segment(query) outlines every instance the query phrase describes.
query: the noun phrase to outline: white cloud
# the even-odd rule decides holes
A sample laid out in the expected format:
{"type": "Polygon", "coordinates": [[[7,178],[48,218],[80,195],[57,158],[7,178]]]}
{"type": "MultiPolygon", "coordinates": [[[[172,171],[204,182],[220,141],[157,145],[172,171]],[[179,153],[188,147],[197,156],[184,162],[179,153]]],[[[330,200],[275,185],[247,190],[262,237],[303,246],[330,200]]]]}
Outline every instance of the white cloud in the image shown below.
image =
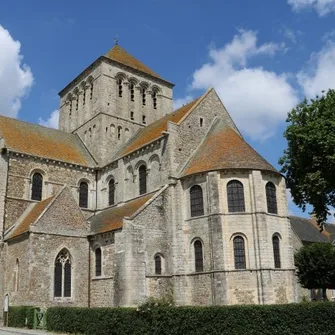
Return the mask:
{"type": "Polygon", "coordinates": [[[13,39],[9,32],[0,25],[0,104],[0,114],[12,117],[16,117],[21,106],[21,101],[28,93],[33,83],[33,75],[30,69],[26,64],[22,64],[22,56],[20,53],[21,44],[13,39]]]}
{"type": "Polygon", "coordinates": [[[323,47],[323,48],[320,52],[312,54],[308,66],[303,70],[299,72],[297,76],[299,84],[302,86],[305,95],[310,98],[315,96],[320,95],[323,90],[326,91],[330,88],[335,89],[335,43],[330,41],[323,47]]]}
{"type": "Polygon", "coordinates": [[[248,67],[248,63],[250,59],[261,55],[272,56],[280,51],[284,51],[285,46],[282,44],[268,43],[257,46],[257,34],[253,31],[247,31],[241,30],[233,39],[232,41],[220,49],[212,48],[209,53],[210,62],[204,65],[193,73],[193,81],[191,89],[206,89],[211,86],[215,88],[239,128],[245,133],[255,139],[262,140],[274,134],[277,125],[286,118],[288,111],[298,103],[297,94],[288,81],[288,77],[285,73],[279,74],[266,70],[262,67],[248,67]]]}
{"type": "Polygon", "coordinates": [[[193,100],[195,98],[191,95],[186,95],[186,97],[177,99],[173,101],[173,109],[175,110],[179,108],[193,100]]]}
{"type": "Polygon", "coordinates": [[[41,118],[38,119],[39,124],[46,127],[54,128],[58,129],[59,121],[59,110],[54,110],[50,115],[48,119],[46,120],[44,120],[41,118]]]}
{"type": "Polygon", "coordinates": [[[327,15],[329,13],[333,11],[335,11],[335,0],[288,0],[288,4],[292,6],[293,10],[298,11],[300,11],[306,9],[311,8],[317,11],[317,13],[321,16],[327,15]]]}

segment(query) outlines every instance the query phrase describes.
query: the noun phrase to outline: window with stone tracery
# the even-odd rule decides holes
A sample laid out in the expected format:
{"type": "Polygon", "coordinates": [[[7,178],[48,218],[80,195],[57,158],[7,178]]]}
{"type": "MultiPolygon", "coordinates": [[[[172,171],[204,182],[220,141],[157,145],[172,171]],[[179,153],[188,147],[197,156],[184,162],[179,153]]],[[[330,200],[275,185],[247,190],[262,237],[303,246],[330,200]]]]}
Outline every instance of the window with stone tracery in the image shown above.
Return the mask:
{"type": "Polygon", "coordinates": [[[236,180],[231,180],[227,185],[228,210],[230,212],[245,212],[244,190],[242,183],[236,180]]]}
{"type": "Polygon", "coordinates": [[[266,185],[266,193],[267,205],[268,213],[277,214],[278,210],[277,209],[276,188],[274,184],[272,182],[268,182],[266,185]]]}
{"type": "Polygon", "coordinates": [[[195,266],[195,272],[202,272],[204,271],[203,264],[203,249],[202,244],[200,240],[196,240],[194,243],[194,248],[195,266]]]}
{"type": "Polygon", "coordinates": [[[201,186],[197,185],[195,185],[191,187],[190,192],[190,201],[191,217],[201,216],[204,215],[203,193],[201,186]]]}
{"type": "Polygon", "coordinates": [[[245,269],[246,267],[245,245],[245,244],[244,240],[242,236],[236,236],[233,241],[234,253],[234,257],[235,269],[245,269]]]}
{"type": "Polygon", "coordinates": [[[71,297],[71,257],[69,251],[64,248],[57,256],[55,261],[54,274],[54,297],[71,297]]]}

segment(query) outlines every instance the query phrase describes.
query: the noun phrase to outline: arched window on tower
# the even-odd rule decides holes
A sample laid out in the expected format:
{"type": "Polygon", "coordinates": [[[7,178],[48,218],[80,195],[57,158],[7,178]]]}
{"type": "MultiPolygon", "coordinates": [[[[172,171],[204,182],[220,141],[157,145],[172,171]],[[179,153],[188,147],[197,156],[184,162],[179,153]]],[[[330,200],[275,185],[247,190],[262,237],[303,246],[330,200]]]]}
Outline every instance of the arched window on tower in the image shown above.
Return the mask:
{"type": "Polygon", "coordinates": [[[276,189],[275,185],[271,182],[268,182],[266,185],[266,191],[267,207],[268,213],[277,214],[277,204],[276,193],[276,189]]]}
{"type": "Polygon", "coordinates": [[[227,186],[228,208],[229,212],[244,212],[245,210],[244,193],[243,184],[240,182],[236,180],[231,180],[227,185],[227,186]]]}
{"type": "Polygon", "coordinates": [[[276,235],[274,235],[272,239],[273,247],[274,260],[274,264],[275,268],[281,268],[280,250],[280,241],[278,236],[276,235]]]}
{"type": "Polygon", "coordinates": [[[135,95],[134,88],[134,83],[130,82],[129,86],[130,100],[131,101],[133,102],[134,100],[135,95]]]}
{"type": "Polygon", "coordinates": [[[42,198],[43,181],[43,177],[41,173],[35,172],[32,177],[31,195],[31,199],[34,200],[40,201],[42,198]]]}
{"type": "Polygon", "coordinates": [[[245,247],[245,243],[243,237],[241,236],[236,236],[233,241],[234,253],[234,257],[235,269],[245,269],[246,267],[245,247]]]}
{"type": "Polygon", "coordinates": [[[142,103],[142,105],[146,105],[146,89],[147,88],[143,87],[141,89],[142,103]]]}
{"type": "Polygon", "coordinates": [[[157,109],[157,91],[154,90],[152,93],[152,97],[153,107],[155,109],[157,109]]]}
{"type": "Polygon", "coordinates": [[[200,240],[196,240],[194,243],[194,248],[195,266],[195,271],[198,272],[202,272],[204,271],[203,266],[203,251],[202,244],[200,240]]]}
{"type": "Polygon", "coordinates": [[[19,288],[19,261],[20,260],[16,259],[15,269],[14,272],[13,289],[14,292],[18,292],[19,288]]]}
{"type": "Polygon", "coordinates": [[[123,91],[123,83],[121,78],[118,78],[117,80],[118,92],[118,96],[121,97],[122,97],[123,91]]]}
{"type": "Polygon", "coordinates": [[[140,195],[145,194],[147,191],[147,170],[145,165],[141,165],[139,168],[139,191],[140,195]]]}
{"type": "Polygon", "coordinates": [[[54,274],[54,297],[71,297],[71,257],[69,252],[64,248],[57,256],[55,261],[54,274]]]}
{"type": "Polygon", "coordinates": [[[110,206],[115,204],[115,183],[114,179],[111,179],[109,182],[108,186],[109,196],[109,204],[110,206]]]}
{"type": "Polygon", "coordinates": [[[83,181],[83,182],[80,183],[79,188],[79,207],[84,208],[88,208],[88,183],[83,181]]]}
{"type": "Polygon", "coordinates": [[[96,248],[95,251],[95,276],[101,276],[102,272],[102,255],[101,248],[96,248]]]}
{"type": "Polygon", "coordinates": [[[90,100],[92,100],[93,96],[94,84],[92,80],[90,87],[90,100]]]}
{"type": "Polygon", "coordinates": [[[160,255],[156,255],[154,259],[155,259],[155,274],[161,275],[162,273],[162,260],[160,255]]]}
{"type": "Polygon", "coordinates": [[[194,217],[204,215],[203,193],[201,186],[197,185],[195,185],[191,187],[190,192],[190,201],[191,217],[194,217]]]}

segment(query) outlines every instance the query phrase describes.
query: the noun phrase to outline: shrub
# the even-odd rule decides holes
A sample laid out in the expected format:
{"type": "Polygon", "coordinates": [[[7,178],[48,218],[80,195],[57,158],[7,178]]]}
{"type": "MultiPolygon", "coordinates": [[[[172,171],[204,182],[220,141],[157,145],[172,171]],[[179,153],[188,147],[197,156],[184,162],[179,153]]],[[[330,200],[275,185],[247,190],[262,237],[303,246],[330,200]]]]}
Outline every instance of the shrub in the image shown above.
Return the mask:
{"type": "Polygon", "coordinates": [[[30,328],[33,328],[34,312],[35,307],[29,306],[10,306],[9,309],[8,326],[11,327],[20,327],[22,328],[26,326],[30,328]]]}
{"type": "Polygon", "coordinates": [[[297,304],[262,306],[224,306],[202,307],[150,307],[136,309],[132,308],[72,308],[52,307],[47,310],[47,328],[52,331],[65,332],[79,334],[100,335],[119,334],[117,335],[134,334],[178,335],[199,334],[238,335],[242,334],[251,335],[261,334],[282,335],[302,334],[307,335],[321,334],[325,335],[334,333],[333,320],[335,313],[335,303],[306,303],[297,304]]]}

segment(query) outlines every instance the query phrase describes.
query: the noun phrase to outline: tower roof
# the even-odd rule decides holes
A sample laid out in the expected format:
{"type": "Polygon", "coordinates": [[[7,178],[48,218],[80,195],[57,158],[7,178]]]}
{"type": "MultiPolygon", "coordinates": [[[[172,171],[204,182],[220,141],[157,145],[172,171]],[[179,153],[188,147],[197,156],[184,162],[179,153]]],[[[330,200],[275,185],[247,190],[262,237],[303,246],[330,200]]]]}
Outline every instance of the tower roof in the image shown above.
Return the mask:
{"type": "Polygon", "coordinates": [[[118,45],[116,45],[108,51],[105,55],[105,57],[122,64],[150,75],[157,78],[162,79],[159,75],[144,64],[128,53],[122,48],[118,45]]]}

